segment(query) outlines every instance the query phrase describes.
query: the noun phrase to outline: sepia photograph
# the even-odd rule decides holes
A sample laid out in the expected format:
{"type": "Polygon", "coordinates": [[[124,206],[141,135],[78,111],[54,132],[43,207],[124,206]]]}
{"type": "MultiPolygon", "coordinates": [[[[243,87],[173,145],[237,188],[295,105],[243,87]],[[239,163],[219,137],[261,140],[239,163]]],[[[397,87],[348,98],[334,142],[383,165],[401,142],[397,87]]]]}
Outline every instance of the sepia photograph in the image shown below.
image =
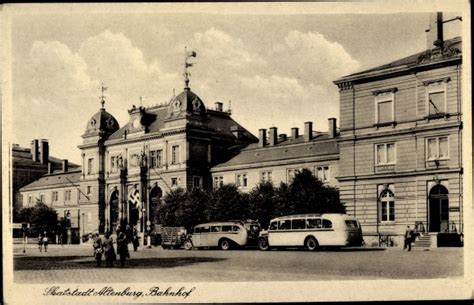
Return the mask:
{"type": "Polygon", "coordinates": [[[2,123],[3,280],[5,304],[232,302],[280,302],[420,300],[459,300],[472,298],[472,165],[470,4],[466,1],[422,1],[413,5],[404,1],[385,2],[326,3],[314,2],[297,3],[11,4],[2,6],[2,123]]]}

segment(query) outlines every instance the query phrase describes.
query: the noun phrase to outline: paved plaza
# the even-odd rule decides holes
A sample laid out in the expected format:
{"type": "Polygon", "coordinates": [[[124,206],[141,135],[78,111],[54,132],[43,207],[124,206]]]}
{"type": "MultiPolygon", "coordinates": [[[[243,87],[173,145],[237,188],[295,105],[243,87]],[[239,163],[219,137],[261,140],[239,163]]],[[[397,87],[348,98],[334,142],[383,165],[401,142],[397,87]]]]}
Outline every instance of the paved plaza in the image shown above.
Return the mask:
{"type": "Polygon", "coordinates": [[[160,247],[141,249],[135,252],[131,249],[131,258],[123,269],[119,267],[118,260],[113,268],[97,268],[92,254],[92,247],[88,245],[67,245],[63,246],[51,245],[47,253],[41,252],[33,245],[28,245],[25,254],[21,245],[14,245],[14,281],[18,283],[51,283],[55,282],[84,283],[109,282],[121,283],[166,281],[171,282],[212,281],[273,281],[306,280],[380,279],[432,279],[454,277],[461,277],[463,273],[463,248],[441,248],[428,250],[416,249],[409,253],[397,248],[382,249],[370,248],[331,250],[312,252],[297,249],[264,251],[250,249],[225,251],[215,250],[164,250],[160,247]]]}

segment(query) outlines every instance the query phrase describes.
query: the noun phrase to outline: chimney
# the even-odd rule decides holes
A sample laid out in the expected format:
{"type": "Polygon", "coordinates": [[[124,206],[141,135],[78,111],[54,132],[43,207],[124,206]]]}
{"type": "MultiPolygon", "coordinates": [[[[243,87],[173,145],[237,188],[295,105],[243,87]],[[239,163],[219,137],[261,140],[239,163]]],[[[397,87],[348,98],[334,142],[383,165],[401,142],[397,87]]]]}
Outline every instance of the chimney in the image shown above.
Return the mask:
{"type": "Polygon", "coordinates": [[[259,147],[264,147],[266,144],[266,129],[259,129],[259,147]]]}
{"type": "Polygon", "coordinates": [[[275,146],[277,143],[277,127],[270,127],[269,130],[269,145],[271,146],[275,146]]]}
{"type": "Polygon", "coordinates": [[[40,142],[40,157],[39,161],[43,164],[45,165],[48,163],[49,157],[49,145],[48,140],[44,139],[43,138],[40,142]]]}
{"type": "Polygon", "coordinates": [[[304,133],[304,141],[306,142],[311,140],[312,138],[313,129],[312,128],[312,122],[305,122],[304,125],[305,130],[304,133]]]}
{"type": "Polygon", "coordinates": [[[51,162],[49,162],[47,163],[48,167],[48,174],[52,174],[53,170],[53,163],[51,162]]]}
{"type": "Polygon", "coordinates": [[[335,138],[337,133],[336,126],[336,118],[329,118],[328,121],[328,137],[332,139],[333,138],[335,138]]]}
{"type": "Polygon", "coordinates": [[[68,172],[68,161],[69,160],[65,159],[63,160],[62,161],[62,171],[64,172],[68,172]]]}
{"type": "Polygon", "coordinates": [[[427,49],[432,49],[434,46],[438,48],[442,48],[444,43],[443,32],[443,19],[441,11],[436,13],[431,13],[430,16],[429,28],[426,30],[427,34],[427,49]]]}
{"type": "Polygon", "coordinates": [[[223,111],[223,103],[221,102],[216,102],[215,105],[215,110],[221,112],[223,111]]]}
{"type": "Polygon", "coordinates": [[[291,138],[292,140],[296,140],[299,136],[299,129],[297,127],[293,127],[292,129],[291,127],[291,138]]]}
{"type": "Polygon", "coordinates": [[[38,149],[39,144],[37,139],[33,139],[35,140],[31,141],[31,152],[32,160],[35,162],[39,162],[39,153],[38,149]]]}

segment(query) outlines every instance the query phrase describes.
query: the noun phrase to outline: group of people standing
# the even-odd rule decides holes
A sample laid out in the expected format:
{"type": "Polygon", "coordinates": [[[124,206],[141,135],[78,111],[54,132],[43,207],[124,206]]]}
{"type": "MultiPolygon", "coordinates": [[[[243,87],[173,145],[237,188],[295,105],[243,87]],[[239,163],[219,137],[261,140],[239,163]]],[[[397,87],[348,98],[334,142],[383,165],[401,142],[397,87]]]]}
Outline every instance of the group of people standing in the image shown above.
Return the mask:
{"type": "Polygon", "coordinates": [[[137,251],[138,245],[138,236],[136,230],[133,230],[132,236],[128,236],[123,232],[119,232],[117,238],[117,252],[115,251],[114,242],[110,232],[106,232],[103,240],[98,233],[94,234],[93,239],[93,243],[94,255],[96,262],[97,267],[101,267],[102,259],[102,254],[105,257],[106,267],[113,267],[118,253],[120,261],[120,266],[124,267],[127,258],[130,258],[130,254],[128,248],[128,243],[132,242],[135,251],[137,251]]]}
{"type": "Polygon", "coordinates": [[[41,253],[44,246],[44,251],[47,252],[47,250],[49,242],[49,237],[47,236],[47,232],[45,231],[44,233],[39,235],[38,240],[39,251],[40,251],[41,253]]]}

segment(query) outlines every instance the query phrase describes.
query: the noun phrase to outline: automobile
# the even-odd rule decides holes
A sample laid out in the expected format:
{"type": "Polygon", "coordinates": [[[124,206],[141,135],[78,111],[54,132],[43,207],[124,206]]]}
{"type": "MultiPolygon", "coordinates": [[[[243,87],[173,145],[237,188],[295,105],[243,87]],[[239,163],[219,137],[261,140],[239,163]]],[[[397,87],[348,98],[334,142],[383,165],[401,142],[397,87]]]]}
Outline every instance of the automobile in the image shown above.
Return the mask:
{"type": "Polygon", "coordinates": [[[304,247],[311,251],[327,246],[336,247],[361,246],[363,242],[362,228],[359,221],[355,218],[345,214],[330,213],[326,214],[305,214],[282,216],[271,220],[268,229],[260,232],[258,243],[260,250],[267,250],[273,247],[304,247]]]}
{"type": "Polygon", "coordinates": [[[217,247],[224,250],[252,245],[257,245],[259,235],[261,228],[260,224],[256,221],[250,220],[245,221],[231,220],[232,221],[214,222],[205,223],[195,226],[184,242],[184,248],[187,250],[205,248],[217,247]]]}

